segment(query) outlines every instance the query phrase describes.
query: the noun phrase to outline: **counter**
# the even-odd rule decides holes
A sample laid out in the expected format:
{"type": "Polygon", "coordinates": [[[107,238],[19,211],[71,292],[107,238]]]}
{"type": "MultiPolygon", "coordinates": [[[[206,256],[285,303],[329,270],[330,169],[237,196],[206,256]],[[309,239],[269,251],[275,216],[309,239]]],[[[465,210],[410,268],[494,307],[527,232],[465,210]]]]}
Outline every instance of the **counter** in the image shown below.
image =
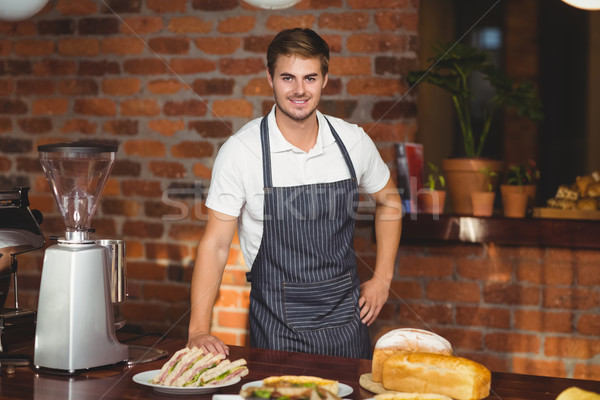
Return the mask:
{"type": "MultiPolygon", "coordinates": [[[[132,378],[137,373],[160,368],[167,358],[136,366],[118,365],[87,371],[73,377],[39,374],[29,367],[17,367],[15,373],[9,375],[4,367],[0,380],[0,398],[25,400],[72,399],[172,399],[181,396],[158,393],[151,388],[133,382],[132,378]]],[[[345,398],[355,400],[371,398],[373,394],[361,388],[358,384],[360,375],[371,370],[371,360],[351,360],[346,358],[312,355],[301,353],[255,349],[245,347],[231,346],[230,359],[246,358],[250,374],[237,384],[222,390],[218,393],[237,394],[242,384],[269,376],[285,374],[300,375],[313,375],[337,380],[352,387],[353,392],[345,398]]],[[[506,373],[492,373],[492,395],[487,399],[518,400],[554,400],[561,391],[571,386],[577,386],[584,389],[600,392],[600,382],[506,373]]],[[[152,346],[169,351],[171,354],[185,345],[184,340],[166,339],[147,336],[127,343],[137,345],[152,346]]],[[[211,399],[213,394],[193,395],[193,398],[211,399]]]]}

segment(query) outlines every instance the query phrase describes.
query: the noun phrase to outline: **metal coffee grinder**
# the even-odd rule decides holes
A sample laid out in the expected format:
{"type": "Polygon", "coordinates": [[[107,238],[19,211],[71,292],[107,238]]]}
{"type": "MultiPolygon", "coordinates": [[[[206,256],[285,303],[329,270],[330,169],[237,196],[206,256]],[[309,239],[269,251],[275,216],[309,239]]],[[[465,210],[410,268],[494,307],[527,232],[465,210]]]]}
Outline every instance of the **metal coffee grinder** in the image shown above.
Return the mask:
{"type": "Polygon", "coordinates": [[[86,142],[69,142],[38,146],[39,158],[66,226],[65,237],[58,238],[58,243],[47,248],[44,257],[39,296],[35,337],[34,364],[37,369],[44,368],[72,372],[116,363],[129,360],[128,346],[117,342],[111,297],[110,254],[107,247],[90,238],[91,221],[115,159],[117,146],[86,142]]]}

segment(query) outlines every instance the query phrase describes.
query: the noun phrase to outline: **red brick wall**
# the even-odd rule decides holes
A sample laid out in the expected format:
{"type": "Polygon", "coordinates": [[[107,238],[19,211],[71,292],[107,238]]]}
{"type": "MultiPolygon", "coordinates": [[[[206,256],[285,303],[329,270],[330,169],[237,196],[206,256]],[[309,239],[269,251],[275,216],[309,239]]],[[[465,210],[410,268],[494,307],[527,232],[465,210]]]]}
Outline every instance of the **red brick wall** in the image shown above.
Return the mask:
{"type": "MultiPolygon", "coordinates": [[[[414,139],[416,127],[414,97],[405,95],[404,72],[416,67],[418,0],[304,0],[291,9],[274,12],[256,9],[238,0],[56,0],[30,20],[0,25],[0,190],[19,185],[31,186],[32,207],[41,210],[46,218],[42,225],[45,236],[63,233],[63,224],[37,160],[37,145],[75,139],[105,140],[119,145],[117,160],[93,223],[99,237],[123,238],[128,244],[128,300],[121,305],[121,313],[131,327],[182,337],[187,335],[189,287],[196,245],[203,233],[204,219],[203,197],[209,184],[213,160],[220,145],[248,120],[265,114],[272,104],[272,95],[265,76],[265,50],[272,37],[281,29],[296,26],[310,27],[321,33],[330,44],[332,52],[330,79],[321,107],[322,111],[362,125],[376,142],[384,158],[393,169],[394,142],[414,139]]],[[[248,296],[243,259],[237,241],[233,246],[214,315],[214,332],[231,344],[245,344],[248,296]]],[[[21,306],[36,308],[43,251],[20,256],[19,280],[21,306]]],[[[369,244],[371,231],[367,229],[359,240],[369,244]]]]}

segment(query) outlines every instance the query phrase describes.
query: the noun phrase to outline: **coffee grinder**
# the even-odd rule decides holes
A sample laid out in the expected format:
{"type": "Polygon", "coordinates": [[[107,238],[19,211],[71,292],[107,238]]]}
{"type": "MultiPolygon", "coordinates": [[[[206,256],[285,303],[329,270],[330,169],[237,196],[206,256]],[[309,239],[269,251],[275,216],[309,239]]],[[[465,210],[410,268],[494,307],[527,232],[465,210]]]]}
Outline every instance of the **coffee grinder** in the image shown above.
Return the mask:
{"type": "Polygon", "coordinates": [[[111,298],[110,255],[108,248],[90,238],[92,218],[115,159],[118,146],[86,142],[68,142],[38,146],[39,158],[66,226],[65,236],[58,239],[58,243],[47,248],[44,257],[39,296],[35,337],[34,364],[37,369],[48,369],[65,371],[71,373],[81,370],[127,361],[129,357],[128,347],[117,340],[111,298]]]}

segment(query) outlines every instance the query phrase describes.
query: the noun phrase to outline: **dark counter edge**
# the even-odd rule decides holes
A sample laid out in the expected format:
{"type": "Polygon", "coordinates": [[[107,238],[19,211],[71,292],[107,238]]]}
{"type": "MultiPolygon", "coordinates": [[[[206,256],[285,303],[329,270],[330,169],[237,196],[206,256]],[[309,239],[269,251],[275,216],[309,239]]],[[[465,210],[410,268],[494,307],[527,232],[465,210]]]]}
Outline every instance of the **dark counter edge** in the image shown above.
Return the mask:
{"type": "Polygon", "coordinates": [[[424,244],[428,242],[472,243],[477,244],[494,243],[508,245],[524,246],[557,247],[579,249],[600,249],[600,221],[536,218],[475,217],[445,214],[440,215],[424,214],[406,214],[403,218],[402,236],[401,244],[424,244]]]}

